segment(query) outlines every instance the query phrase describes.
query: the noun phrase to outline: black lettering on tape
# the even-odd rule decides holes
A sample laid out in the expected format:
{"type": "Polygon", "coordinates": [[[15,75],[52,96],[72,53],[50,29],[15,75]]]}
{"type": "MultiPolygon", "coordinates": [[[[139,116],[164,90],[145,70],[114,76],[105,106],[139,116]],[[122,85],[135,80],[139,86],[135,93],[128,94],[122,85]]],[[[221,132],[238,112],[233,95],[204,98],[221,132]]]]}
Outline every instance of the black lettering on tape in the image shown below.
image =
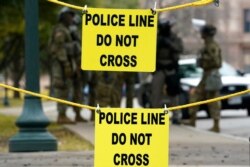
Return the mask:
{"type": "Polygon", "coordinates": [[[149,15],[148,18],[148,27],[154,27],[154,15],[149,15]]]}
{"type": "Polygon", "coordinates": [[[102,124],[102,121],[105,117],[105,113],[101,112],[99,115],[99,124],[102,124]]]}
{"type": "Polygon", "coordinates": [[[107,56],[103,54],[102,56],[101,54],[100,61],[101,66],[106,66],[107,64],[107,62],[105,61],[107,58],[107,56]]]}
{"type": "Polygon", "coordinates": [[[115,59],[115,62],[116,66],[120,67],[122,65],[123,59],[121,55],[117,55],[115,59]]]}
{"type": "Polygon", "coordinates": [[[115,66],[114,61],[115,58],[114,55],[108,55],[108,66],[115,66]]]}
{"type": "Polygon", "coordinates": [[[146,134],[142,133],[130,133],[130,145],[143,145],[145,144],[150,145],[150,140],[152,136],[152,133],[144,133],[146,134]]]}
{"type": "Polygon", "coordinates": [[[91,19],[91,17],[92,19],[91,14],[87,13],[89,14],[84,15],[86,16],[85,23],[85,25],[88,25],[88,23],[91,19]]]}
{"type": "Polygon", "coordinates": [[[127,55],[123,56],[121,55],[117,55],[115,56],[110,54],[108,55],[102,54],[100,57],[100,65],[104,67],[106,66],[121,67],[121,66],[126,67],[136,67],[137,65],[137,57],[134,55],[131,56],[127,55]]]}
{"type": "Polygon", "coordinates": [[[144,166],[148,166],[149,164],[149,155],[148,154],[144,154],[143,157],[144,162],[143,163],[144,166]]]}
{"type": "Polygon", "coordinates": [[[136,61],[137,57],[134,55],[132,56],[131,57],[131,61],[130,65],[133,67],[136,67],[137,65],[137,59],[136,61]]]}
{"type": "Polygon", "coordinates": [[[113,160],[115,165],[119,165],[120,163],[119,159],[117,159],[121,156],[117,153],[114,155],[114,159],[113,160]]]}
{"type": "Polygon", "coordinates": [[[123,65],[126,67],[130,66],[129,65],[129,61],[130,63],[129,58],[131,58],[127,55],[124,56],[124,61],[123,65]]]}
{"type": "Polygon", "coordinates": [[[126,134],[124,133],[119,133],[121,134],[116,133],[112,133],[112,145],[120,144],[123,145],[126,143],[126,134]]]}
{"type": "Polygon", "coordinates": [[[112,38],[110,34],[107,34],[103,36],[102,34],[97,34],[97,38],[96,42],[97,46],[102,46],[104,43],[106,46],[110,46],[112,42],[112,38]]]}
{"type": "Polygon", "coordinates": [[[85,26],[86,25],[88,25],[90,21],[94,26],[125,26],[125,15],[123,14],[118,15],[116,14],[106,14],[108,15],[100,14],[96,14],[92,15],[90,14],[86,14],[85,26]]]}
{"type": "Polygon", "coordinates": [[[113,161],[115,165],[124,166],[136,166],[134,165],[141,166],[148,166],[149,164],[149,155],[147,154],[139,154],[141,153],[136,154],[130,153],[132,154],[120,153],[116,153],[115,152],[113,161]]]}
{"type": "Polygon", "coordinates": [[[116,46],[124,46],[128,47],[132,45],[132,46],[136,47],[137,45],[137,39],[140,37],[137,35],[116,35],[116,46]]]}
{"type": "Polygon", "coordinates": [[[154,27],[154,16],[152,15],[129,15],[129,26],[132,27],[154,27]]]}
{"type": "Polygon", "coordinates": [[[105,122],[103,123],[112,124],[137,124],[137,113],[135,112],[116,113],[108,112],[106,113],[102,112],[102,114],[100,116],[100,123],[105,122]]]}

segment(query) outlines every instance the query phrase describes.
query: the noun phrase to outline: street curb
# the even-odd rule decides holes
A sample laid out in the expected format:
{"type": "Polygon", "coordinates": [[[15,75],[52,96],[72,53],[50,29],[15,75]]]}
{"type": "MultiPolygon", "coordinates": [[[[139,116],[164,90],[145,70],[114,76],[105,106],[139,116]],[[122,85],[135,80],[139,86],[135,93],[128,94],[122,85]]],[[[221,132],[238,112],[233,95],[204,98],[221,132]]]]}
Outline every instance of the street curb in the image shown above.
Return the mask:
{"type": "Polygon", "coordinates": [[[249,143],[249,139],[243,138],[244,137],[239,137],[231,135],[220,133],[219,133],[208,131],[201,129],[193,127],[192,127],[185,125],[180,125],[182,126],[187,129],[188,129],[199,132],[200,133],[212,135],[219,136],[230,139],[235,140],[236,140],[244,142],[249,143]]]}

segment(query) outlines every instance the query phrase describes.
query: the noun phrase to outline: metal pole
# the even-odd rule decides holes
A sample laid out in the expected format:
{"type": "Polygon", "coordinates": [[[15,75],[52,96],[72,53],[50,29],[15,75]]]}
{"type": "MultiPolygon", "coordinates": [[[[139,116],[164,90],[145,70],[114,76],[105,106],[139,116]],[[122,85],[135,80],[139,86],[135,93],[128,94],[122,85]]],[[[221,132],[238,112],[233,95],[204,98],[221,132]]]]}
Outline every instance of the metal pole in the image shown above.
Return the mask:
{"type": "MultiPolygon", "coordinates": [[[[4,92],[3,105],[5,106],[9,106],[10,104],[9,105],[8,93],[8,89],[4,88],[4,92]]],[[[7,83],[8,81],[7,82],[8,77],[7,70],[5,70],[4,73],[4,80],[5,84],[9,84],[7,83]]]]}
{"type": "MultiPolygon", "coordinates": [[[[43,151],[57,151],[57,141],[55,137],[47,131],[46,127],[49,125],[49,120],[45,115],[43,111],[40,98],[34,97],[35,96],[26,95],[22,115],[17,119],[16,124],[19,128],[19,132],[9,140],[9,152],[20,152],[43,151]]],[[[39,75],[39,55],[38,30],[38,0],[25,0],[25,55],[25,62],[26,84],[26,89],[30,91],[36,92],[40,92],[39,75]]]]}

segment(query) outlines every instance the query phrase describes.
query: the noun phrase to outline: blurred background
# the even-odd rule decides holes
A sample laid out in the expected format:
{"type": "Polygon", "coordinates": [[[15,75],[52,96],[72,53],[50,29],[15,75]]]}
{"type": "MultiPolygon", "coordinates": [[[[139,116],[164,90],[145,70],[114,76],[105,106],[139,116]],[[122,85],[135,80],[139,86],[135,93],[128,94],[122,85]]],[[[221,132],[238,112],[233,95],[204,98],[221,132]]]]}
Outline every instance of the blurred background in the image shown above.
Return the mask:
{"type": "MultiPolygon", "coordinates": [[[[185,59],[188,55],[192,55],[194,59],[202,45],[199,28],[206,23],[214,24],[217,28],[218,32],[216,38],[222,49],[223,60],[229,64],[231,70],[226,69],[225,72],[232,71],[235,76],[241,75],[242,79],[240,83],[227,83],[222,90],[222,95],[232,93],[250,88],[250,6],[250,0],[239,0],[235,1],[229,0],[221,0],[219,8],[212,5],[204,6],[196,8],[189,8],[173,11],[159,13],[159,21],[169,19],[175,21],[174,31],[183,39],[185,51],[181,58],[185,59]]],[[[25,27],[24,10],[24,0],[0,0],[0,82],[20,88],[25,88],[24,69],[24,31],[25,27]]],[[[40,72],[40,89],[42,94],[49,94],[50,90],[50,74],[51,68],[50,64],[51,60],[47,51],[49,38],[52,32],[52,28],[58,21],[59,12],[62,6],[51,3],[45,0],[39,0],[39,46],[40,72]]],[[[238,129],[230,127],[232,124],[232,119],[226,119],[223,123],[223,133],[232,134],[238,136],[249,137],[249,117],[245,119],[246,113],[250,117],[250,107],[249,102],[250,96],[248,93],[248,98],[235,98],[225,102],[229,107],[236,106],[235,109],[240,109],[241,115],[235,116],[236,112],[232,110],[226,115],[221,115],[225,118],[230,118],[228,115],[235,117],[238,129]]],[[[151,0],[61,0],[61,1],[81,6],[88,5],[88,7],[107,8],[140,9],[148,9],[154,7],[155,1],[151,0]]],[[[0,109],[3,108],[4,114],[9,114],[11,110],[6,110],[5,106],[21,106],[23,95],[19,93],[0,88],[0,109]]],[[[4,132],[0,136],[0,146],[7,146],[8,138],[16,133],[17,129],[14,124],[17,113],[14,117],[8,118],[0,114],[0,132],[4,132]],[[6,131],[7,136],[2,137],[6,131]],[[10,126],[13,130],[6,128],[10,126]]],[[[157,4],[157,8],[163,8],[184,3],[192,2],[192,0],[156,0],[157,4]]],[[[196,74],[195,77],[190,77],[182,79],[182,84],[185,95],[189,92],[197,79],[196,74]]],[[[63,136],[69,136],[69,139],[62,143],[60,135],[56,135],[60,140],[59,145],[67,145],[64,143],[72,143],[72,133],[65,135],[63,127],[54,126],[55,131],[63,136]]],[[[194,60],[179,63],[188,74],[190,68],[191,72],[195,72],[196,65],[194,60]]],[[[54,118],[56,114],[54,104],[47,103],[46,111],[53,114],[54,118]]],[[[208,120],[200,120],[199,126],[206,130],[209,125],[208,120]]],[[[79,149],[79,142],[73,142],[74,147],[68,147],[73,150],[79,149]]],[[[142,84],[140,83],[135,88],[137,92],[142,84]]],[[[139,107],[144,105],[135,103],[135,106],[139,107]]],[[[77,10],[80,19],[81,21],[81,12],[77,10]]],[[[87,149],[93,150],[93,147],[87,146],[87,149]]],[[[188,97],[185,96],[185,101],[182,103],[186,103],[188,97]]],[[[240,79],[230,79],[230,81],[236,81],[240,79]]],[[[79,29],[81,29],[81,24],[79,24],[79,29]]],[[[202,76],[199,72],[197,76],[202,76]]]]}
{"type": "MultiPolygon", "coordinates": [[[[196,54],[202,43],[200,37],[197,26],[204,21],[216,25],[218,30],[217,40],[222,48],[223,59],[236,68],[245,73],[250,73],[250,0],[238,0],[236,1],[224,0],[220,2],[220,6],[216,7],[213,5],[195,8],[189,8],[168,12],[161,12],[159,15],[159,20],[164,19],[174,19],[176,22],[174,29],[183,40],[185,45],[185,55],[196,54]]],[[[0,0],[0,81],[18,87],[23,87],[24,67],[24,28],[25,24],[24,15],[24,0],[0,0]]],[[[39,0],[39,30],[40,56],[39,54],[41,65],[41,90],[46,91],[50,85],[49,73],[50,69],[49,63],[50,59],[47,53],[47,46],[53,25],[57,24],[58,13],[62,6],[47,2],[46,0],[39,0]]],[[[83,6],[86,4],[90,7],[115,8],[127,8],[134,9],[138,8],[142,9],[151,8],[154,6],[154,1],[150,0],[84,0],[76,0],[72,1],[68,0],[63,0],[63,2],[67,2],[73,4],[83,6]]],[[[157,8],[162,8],[192,1],[190,0],[157,0],[157,8]]],[[[20,98],[19,92],[15,92],[12,96],[15,98],[20,98]]],[[[78,28],[82,28],[80,24],[78,28]]],[[[78,10],[80,16],[82,15],[78,10]]]]}
{"type": "MultiPolygon", "coordinates": [[[[4,82],[8,84],[20,88],[18,87],[24,88],[24,30],[25,26],[24,13],[24,0],[0,0],[0,82],[4,82]]],[[[39,0],[39,34],[40,56],[41,90],[43,93],[47,93],[49,89],[50,85],[49,72],[50,74],[50,57],[48,56],[47,49],[49,38],[52,32],[52,27],[57,24],[59,12],[62,6],[55,4],[49,2],[45,0],[39,0]]],[[[75,5],[84,6],[86,3],[89,7],[116,8],[135,8],[139,7],[139,2],[136,0],[132,0],[128,1],[124,0],[109,0],[105,1],[101,0],[85,0],[87,1],[79,0],[64,0],[63,2],[71,3],[75,5]]],[[[11,98],[18,99],[22,97],[18,92],[6,91],[0,91],[0,97],[4,97],[3,100],[5,104],[9,103],[6,97],[11,96],[11,98]]],[[[77,11],[80,19],[81,17],[81,11],[77,11]]],[[[81,28],[81,25],[78,26],[81,28]]]]}
{"type": "MultiPolygon", "coordinates": [[[[212,5],[207,6],[203,7],[193,8],[189,8],[168,12],[164,12],[160,13],[160,18],[173,18],[176,20],[176,24],[175,29],[180,37],[182,37],[185,43],[185,52],[189,54],[195,54],[201,43],[199,34],[195,26],[192,21],[193,19],[203,20],[216,26],[218,30],[218,33],[216,37],[222,48],[223,56],[224,60],[230,63],[236,68],[244,70],[246,72],[250,72],[250,1],[246,0],[240,0],[234,1],[226,0],[222,0],[218,8],[212,5]]],[[[192,1],[160,0],[157,7],[171,6],[173,4],[178,4],[178,2],[184,3],[185,2],[190,2],[192,1]]],[[[143,8],[146,8],[152,6],[152,0],[141,0],[140,3],[143,8]]]]}

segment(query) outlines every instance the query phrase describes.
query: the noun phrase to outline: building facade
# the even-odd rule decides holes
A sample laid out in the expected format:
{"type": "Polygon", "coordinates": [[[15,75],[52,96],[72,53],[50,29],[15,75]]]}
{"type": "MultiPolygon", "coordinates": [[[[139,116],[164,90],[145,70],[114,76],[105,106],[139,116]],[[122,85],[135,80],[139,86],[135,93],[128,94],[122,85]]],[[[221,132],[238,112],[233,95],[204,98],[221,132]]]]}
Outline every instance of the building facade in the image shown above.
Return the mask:
{"type": "MultiPolygon", "coordinates": [[[[216,7],[212,5],[194,8],[189,8],[168,12],[163,12],[159,13],[159,21],[166,19],[176,19],[176,24],[174,28],[181,38],[182,36],[185,46],[185,52],[188,54],[196,54],[202,43],[199,32],[196,26],[193,24],[192,19],[197,19],[206,21],[206,23],[214,24],[217,28],[218,32],[216,36],[216,40],[220,43],[224,60],[228,62],[238,69],[245,69],[250,71],[250,0],[224,0],[220,2],[220,6],[216,7]]],[[[182,3],[185,1],[179,0],[160,0],[157,7],[161,8],[178,4],[182,3]]],[[[151,0],[146,1],[142,0],[140,5],[144,8],[152,8],[153,4],[151,0]]],[[[190,0],[186,0],[185,2],[193,2],[190,0]]]]}

